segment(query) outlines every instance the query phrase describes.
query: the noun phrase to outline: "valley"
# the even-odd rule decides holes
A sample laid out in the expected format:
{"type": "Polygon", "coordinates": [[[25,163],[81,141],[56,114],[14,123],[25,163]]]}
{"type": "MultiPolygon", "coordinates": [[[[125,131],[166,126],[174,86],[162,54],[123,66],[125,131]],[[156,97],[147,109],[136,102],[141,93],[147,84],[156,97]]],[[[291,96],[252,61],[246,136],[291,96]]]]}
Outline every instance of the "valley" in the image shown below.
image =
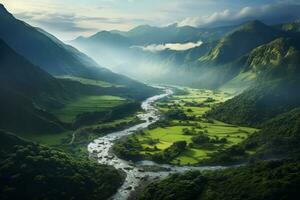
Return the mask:
{"type": "MultiPolygon", "coordinates": [[[[110,165],[117,169],[124,171],[126,174],[126,178],[122,186],[112,198],[116,200],[128,199],[141,185],[144,181],[148,183],[165,177],[171,174],[181,172],[192,170],[215,170],[225,168],[221,166],[179,166],[159,164],[147,161],[136,162],[128,161],[121,159],[115,154],[114,149],[120,139],[127,137],[136,137],[136,132],[142,131],[158,122],[161,118],[161,114],[155,105],[161,99],[167,98],[173,94],[173,90],[166,87],[163,94],[154,96],[149,98],[142,103],[142,106],[144,113],[138,115],[138,118],[142,120],[141,123],[122,130],[110,133],[105,136],[98,138],[88,145],[88,149],[91,157],[97,160],[101,164],[110,165]]],[[[133,152],[135,149],[127,149],[127,151],[133,152]]],[[[176,141],[177,137],[173,139],[176,141]]]]}
{"type": "Polygon", "coordinates": [[[263,4],[259,1],[212,2],[204,5],[202,1],[145,1],[75,1],[71,2],[35,0],[25,3],[15,0],[3,0],[0,4],[0,199],[7,200],[23,199],[122,200],[293,200],[300,196],[300,70],[300,3],[293,1],[269,1],[263,4]]]}

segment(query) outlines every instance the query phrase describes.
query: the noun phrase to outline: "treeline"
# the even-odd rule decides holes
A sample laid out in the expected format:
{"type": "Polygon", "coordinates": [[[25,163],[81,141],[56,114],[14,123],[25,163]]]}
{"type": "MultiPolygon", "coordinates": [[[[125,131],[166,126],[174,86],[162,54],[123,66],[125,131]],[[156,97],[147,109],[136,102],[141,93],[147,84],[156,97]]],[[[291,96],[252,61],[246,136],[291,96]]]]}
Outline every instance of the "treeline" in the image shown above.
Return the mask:
{"type": "Polygon", "coordinates": [[[183,174],[174,174],[163,180],[154,182],[147,186],[140,196],[139,200],[219,200],[241,200],[271,200],[296,199],[300,194],[299,186],[300,182],[300,163],[298,158],[289,160],[262,162],[254,163],[248,166],[241,167],[202,173],[198,171],[190,171],[183,174]]]}

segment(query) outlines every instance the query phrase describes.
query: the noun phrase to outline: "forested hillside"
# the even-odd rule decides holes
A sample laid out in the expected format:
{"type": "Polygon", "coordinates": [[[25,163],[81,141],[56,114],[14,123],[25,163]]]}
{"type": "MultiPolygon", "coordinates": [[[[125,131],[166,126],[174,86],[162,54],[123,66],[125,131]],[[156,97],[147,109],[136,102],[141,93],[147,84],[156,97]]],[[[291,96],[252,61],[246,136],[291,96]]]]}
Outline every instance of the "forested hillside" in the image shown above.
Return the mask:
{"type": "Polygon", "coordinates": [[[14,199],[91,199],[106,199],[114,194],[123,181],[123,175],[119,172],[111,167],[98,165],[90,161],[74,159],[73,157],[59,150],[32,143],[21,139],[7,132],[0,131],[1,146],[0,151],[0,156],[1,160],[0,165],[0,198],[5,200],[14,199]]]}

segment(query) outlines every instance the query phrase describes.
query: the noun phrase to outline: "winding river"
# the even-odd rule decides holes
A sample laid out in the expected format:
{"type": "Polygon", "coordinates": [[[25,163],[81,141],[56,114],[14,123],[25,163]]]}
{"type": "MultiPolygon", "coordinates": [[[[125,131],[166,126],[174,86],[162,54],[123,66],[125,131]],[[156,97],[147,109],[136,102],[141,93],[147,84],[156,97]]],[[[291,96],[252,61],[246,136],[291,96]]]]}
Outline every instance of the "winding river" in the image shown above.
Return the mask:
{"type": "Polygon", "coordinates": [[[176,166],[161,164],[157,164],[153,162],[149,161],[142,161],[134,164],[130,162],[121,159],[117,157],[110,151],[114,143],[114,141],[120,139],[120,138],[134,133],[135,131],[147,128],[149,125],[154,123],[160,119],[160,114],[158,110],[153,105],[154,102],[168,96],[172,95],[173,91],[169,88],[160,88],[164,90],[164,93],[159,95],[154,96],[147,99],[142,103],[142,108],[144,111],[144,113],[137,116],[144,121],[141,123],[121,131],[115,132],[112,133],[97,139],[88,145],[88,150],[91,156],[97,159],[97,161],[101,164],[109,165],[113,166],[117,169],[123,170],[126,174],[126,178],[122,186],[118,190],[116,194],[111,199],[118,200],[123,200],[128,199],[131,192],[135,190],[136,186],[137,188],[141,182],[147,179],[155,179],[162,178],[167,176],[171,173],[179,172],[183,172],[189,170],[212,170],[224,168],[220,166],[208,167],[176,166]],[[144,170],[144,166],[155,166],[165,170],[150,172],[144,170]]]}

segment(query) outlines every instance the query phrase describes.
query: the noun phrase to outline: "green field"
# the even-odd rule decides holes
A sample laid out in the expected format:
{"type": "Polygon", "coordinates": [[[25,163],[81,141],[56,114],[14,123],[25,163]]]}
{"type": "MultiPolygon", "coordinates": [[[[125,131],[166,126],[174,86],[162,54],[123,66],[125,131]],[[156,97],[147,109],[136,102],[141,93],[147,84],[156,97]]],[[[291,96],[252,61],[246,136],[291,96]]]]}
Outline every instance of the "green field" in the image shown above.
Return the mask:
{"type": "Polygon", "coordinates": [[[121,85],[116,85],[111,83],[98,80],[94,80],[82,78],[81,77],[69,76],[59,76],[56,78],[65,79],[76,81],[86,85],[91,85],[103,87],[124,87],[121,85]]]}
{"type": "Polygon", "coordinates": [[[117,106],[128,102],[130,100],[127,100],[123,98],[115,96],[84,96],[86,97],[82,97],[75,101],[67,105],[61,109],[55,110],[54,109],[53,114],[57,116],[60,120],[67,123],[71,123],[75,120],[77,115],[84,113],[100,111],[104,111],[117,106]]]}
{"type": "Polygon", "coordinates": [[[187,116],[193,116],[197,118],[194,120],[171,120],[171,125],[163,128],[159,127],[149,130],[150,129],[145,130],[143,134],[137,134],[136,136],[143,149],[140,154],[153,154],[161,152],[172,145],[176,141],[187,141],[187,150],[170,163],[183,165],[190,164],[195,164],[202,160],[210,157],[210,154],[219,150],[224,149],[241,142],[257,130],[253,128],[236,126],[213,120],[206,119],[203,115],[206,111],[210,110],[214,104],[219,103],[231,98],[228,94],[220,92],[216,92],[205,90],[201,90],[185,88],[188,93],[187,95],[175,95],[168,99],[167,100],[156,103],[156,106],[164,113],[171,109],[175,108],[184,111],[187,116]],[[192,143],[191,138],[195,135],[190,135],[184,134],[183,129],[193,130],[197,132],[204,132],[212,139],[217,138],[219,139],[226,138],[226,144],[217,144],[207,147],[194,148],[189,146],[190,143],[192,143]],[[160,141],[154,144],[149,144],[149,140],[160,141]],[[212,98],[213,100],[208,101],[207,98],[212,98]]]}

